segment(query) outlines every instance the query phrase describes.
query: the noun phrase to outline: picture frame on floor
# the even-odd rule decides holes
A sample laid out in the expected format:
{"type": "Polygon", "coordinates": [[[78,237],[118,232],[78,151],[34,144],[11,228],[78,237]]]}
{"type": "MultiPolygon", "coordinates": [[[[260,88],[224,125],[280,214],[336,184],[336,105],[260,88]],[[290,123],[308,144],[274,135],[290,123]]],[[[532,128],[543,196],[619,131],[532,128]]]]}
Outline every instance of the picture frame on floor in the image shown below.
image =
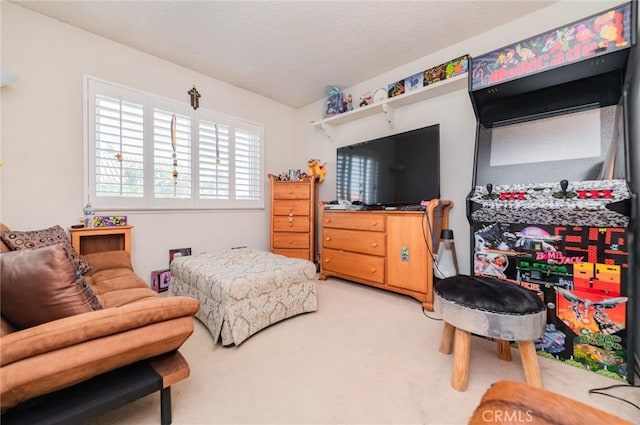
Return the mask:
{"type": "Polygon", "coordinates": [[[171,249],[169,252],[169,263],[170,265],[174,258],[182,256],[190,256],[192,251],[191,252],[191,248],[181,248],[179,249],[171,249]]]}

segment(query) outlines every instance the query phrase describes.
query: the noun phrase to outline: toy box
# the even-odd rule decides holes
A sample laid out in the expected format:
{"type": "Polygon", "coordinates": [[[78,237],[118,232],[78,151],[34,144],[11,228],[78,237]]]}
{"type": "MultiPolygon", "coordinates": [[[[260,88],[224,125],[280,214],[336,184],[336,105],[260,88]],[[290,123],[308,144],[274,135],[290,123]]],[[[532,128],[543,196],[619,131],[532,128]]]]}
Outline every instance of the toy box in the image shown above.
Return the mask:
{"type": "Polygon", "coordinates": [[[123,226],[127,226],[127,216],[94,216],[93,227],[106,227],[123,226]]]}
{"type": "Polygon", "coordinates": [[[156,270],[151,272],[151,277],[152,289],[158,292],[163,292],[167,290],[169,286],[171,278],[171,272],[168,268],[163,270],[156,270]]]}

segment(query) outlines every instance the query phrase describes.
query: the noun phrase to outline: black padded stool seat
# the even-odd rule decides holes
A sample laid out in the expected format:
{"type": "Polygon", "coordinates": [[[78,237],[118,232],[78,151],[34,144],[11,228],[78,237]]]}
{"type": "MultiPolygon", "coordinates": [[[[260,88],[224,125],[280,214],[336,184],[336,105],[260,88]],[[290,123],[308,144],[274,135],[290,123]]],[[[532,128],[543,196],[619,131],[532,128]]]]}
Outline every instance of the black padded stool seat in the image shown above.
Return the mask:
{"type": "Polygon", "coordinates": [[[470,349],[470,333],[497,339],[498,357],[504,360],[511,360],[509,341],[517,341],[520,349],[527,382],[533,386],[543,387],[533,341],[543,335],[546,323],[546,309],[544,303],[534,292],[514,284],[493,278],[458,275],[440,281],[435,285],[434,310],[440,314],[445,324],[440,350],[447,355],[451,353],[455,335],[455,354],[452,386],[459,391],[465,391],[467,386],[470,349]]]}
{"type": "Polygon", "coordinates": [[[533,292],[517,285],[493,278],[469,276],[465,275],[457,275],[438,282],[435,286],[435,292],[443,299],[468,307],[496,313],[509,314],[530,314],[543,311],[545,307],[543,301],[533,292]]]}

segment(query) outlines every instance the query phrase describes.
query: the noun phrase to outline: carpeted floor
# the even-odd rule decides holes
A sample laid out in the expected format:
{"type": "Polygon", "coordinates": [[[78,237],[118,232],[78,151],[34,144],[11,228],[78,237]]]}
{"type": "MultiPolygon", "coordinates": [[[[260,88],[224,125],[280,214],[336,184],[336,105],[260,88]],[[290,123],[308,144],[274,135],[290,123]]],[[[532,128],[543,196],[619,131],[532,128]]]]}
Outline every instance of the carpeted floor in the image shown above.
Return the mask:
{"type": "MultiPolygon", "coordinates": [[[[450,388],[452,357],[438,353],[442,323],[424,316],[419,302],[412,298],[336,279],[318,282],[319,310],[278,323],[254,335],[238,347],[214,346],[206,328],[197,321],[194,334],[180,350],[191,366],[191,377],[172,386],[173,423],[177,425],[214,424],[465,424],[490,383],[502,379],[524,381],[518,351],[513,349],[513,362],[503,362],[496,357],[495,344],[476,336],[472,340],[469,388],[464,394],[450,388]]],[[[588,394],[589,389],[617,384],[617,381],[555,361],[539,357],[545,388],[593,405],[637,423],[640,417],[640,411],[626,403],[599,395],[588,394]]],[[[159,394],[153,394],[97,419],[93,425],[122,424],[160,424],[159,394]]],[[[640,388],[627,387],[608,391],[640,405],[640,388]]]]}

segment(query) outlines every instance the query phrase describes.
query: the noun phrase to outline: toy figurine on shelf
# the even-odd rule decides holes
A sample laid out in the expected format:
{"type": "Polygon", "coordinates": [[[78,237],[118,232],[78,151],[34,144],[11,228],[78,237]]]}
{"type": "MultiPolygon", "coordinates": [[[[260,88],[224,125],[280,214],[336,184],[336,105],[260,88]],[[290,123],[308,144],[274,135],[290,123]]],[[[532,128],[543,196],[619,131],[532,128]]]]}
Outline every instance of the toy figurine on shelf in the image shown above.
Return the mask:
{"type": "Polygon", "coordinates": [[[324,112],[324,116],[326,117],[338,114],[344,112],[343,96],[341,90],[336,86],[332,86],[328,88],[328,94],[326,102],[326,107],[324,112]]]}
{"type": "Polygon", "coordinates": [[[360,97],[361,101],[359,105],[361,107],[369,105],[373,101],[373,97],[370,92],[365,92],[367,93],[362,93],[360,97]]]}
{"type": "Polygon", "coordinates": [[[346,110],[350,111],[354,109],[353,106],[353,99],[352,94],[348,94],[347,98],[346,99],[346,110]]]}

